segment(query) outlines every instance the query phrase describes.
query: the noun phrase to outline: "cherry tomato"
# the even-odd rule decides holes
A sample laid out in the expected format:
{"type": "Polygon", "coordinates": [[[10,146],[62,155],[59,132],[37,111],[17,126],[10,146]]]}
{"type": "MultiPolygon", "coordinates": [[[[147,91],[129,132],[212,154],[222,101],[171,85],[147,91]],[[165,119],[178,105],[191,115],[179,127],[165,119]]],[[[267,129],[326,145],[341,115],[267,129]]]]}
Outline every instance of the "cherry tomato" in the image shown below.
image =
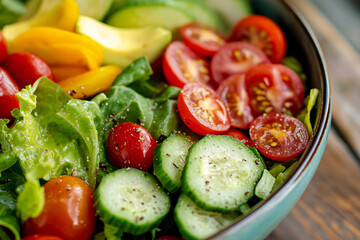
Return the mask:
{"type": "Polygon", "coordinates": [[[230,117],[225,105],[218,94],[208,86],[197,83],[187,83],[178,96],[178,108],[182,121],[193,131],[201,135],[212,134],[220,134],[226,132],[230,128],[231,122],[230,117]]]}
{"type": "Polygon", "coordinates": [[[250,125],[254,118],[250,104],[249,98],[245,86],[245,77],[244,73],[239,75],[233,75],[224,80],[218,87],[217,92],[226,104],[229,113],[231,118],[231,125],[236,128],[247,129],[250,125]]]}
{"type": "Polygon", "coordinates": [[[43,234],[36,234],[34,235],[28,236],[24,238],[21,239],[23,240],[62,240],[61,238],[54,236],[43,234]]]}
{"type": "Polygon", "coordinates": [[[157,240],[182,240],[182,238],[175,236],[165,236],[161,237],[156,239],[157,240]]]}
{"type": "Polygon", "coordinates": [[[185,42],[190,48],[192,50],[196,53],[200,55],[208,57],[212,57],[226,42],[226,37],[223,33],[216,29],[199,23],[190,23],[180,28],[180,33],[185,42]]]}
{"type": "Polygon", "coordinates": [[[242,142],[248,147],[255,147],[255,145],[253,141],[252,141],[242,132],[241,131],[234,128],[230,128],[224,135],[227,135],[232,137],[242,142]]]}
{"type": "Polygon", "coordinates": [[[124,122],[115,126],[109,133],[107,140],[107,150],[108,156],[113,165],[118,168],[125,168],[129,167],[134,168],[145,171],[151,167],[153,163],[153,152],[156,145],[156,141],[152,136],[146,129],[141,126],[131,122],[124,122]]]}
{"type": "Polygon", "coordinates": [[[7,55],[7,53],[8,53],[6,44],[5,40],[1,31],[0,32],[0,65],[4,59],[7,55]]]}
{"type": "Polygon", "coordinates": [[[282,31],[275,22],[268,18],[264,16],[256,15],[251,15],[240,20],[235,26],[230,37],[230,41],[242,41],[250,43],[259,48],[266,54],[273,63],[281,63],[286,53],[286,42],[285,37],[282,31]]]}
{"type": "Polygon", "coordinates": [[[0,68],[0,118],[6,118],[10,120],[12,120],[15,118],[11,115],[11,111],[16,108],[19,108],[19,102],[15,94],[19,92],[20,90],[19,86],[17,84],[12,78],[6,70],[1,67],[0,68]]]}
{"type": "Polygon", "coordinates": [[[304,87],[298,75],[292,69],[280,64],[261,64],[253,68],[246,73],[245,83],[247,91],[249,95],[251,107],[257,116],[263,113],[276,112],[280,112],[284,113],[290,111],[294,117],[299,113],[303,105],[304,95],[304,87]]]}
{"type": "Polygon", "coordinates": [[[4,59],[3,66],[14,78],[21,88],[23,88],[28,85],[32,84],[40,77],[44,76],[54,81],[54,78],[52,72],[49,66],[42,59],[35,55],[31,53],[27,52],[16,52],[18,53],[13,53],[9,55],[4,59]]]}
{"type": "Polygon", "coordinates": [[[257,148],[264,156],[277,161],[287,161],[299,155],[304,150],[307,145],[309,137],[307,130],[303,123],[297,119],[288,115],[279,113],[268,113],[257,117],[251,125],[249,131],[251,139],[254,141],[257,148]]]}
{"type": "Polygon", "coordinates": [[[70,176],[61,176],[50,180],[50,181],[44,184],[45,194],[45,204],[42,212],[37,218],[30,218],[23,224],[24,235],[41,234],[48,234],[60,237],[65,240],[87,240],[91,237],[96,225],[96,220],[92,190],[86,182],[79,178],[70,176]]]}
{"type": "Polygon", "coordinates": [[[177,87],[182,88],[186,83],[191,82],[197,82],[206,84],[210,84],[209,65],[208,61],[196,54],[184,43],[179,41],[176,41],[169,44],[164,54],[163,65],[163,69],[165,77],[169,84],[177,87]]]}
{"type": "Polygon", "coordinates": [[[261,50],[254,46],[246,43],[240,42],[231,42],[233,43],[228,43],[217,52],[213,57],[211,61],[211,74],[214,81],[219,85],[223,80],[232,75],[245,73],[248,70],[254,66],[261,63],[270,63],[269,59],[266,56],[261,50]]]}

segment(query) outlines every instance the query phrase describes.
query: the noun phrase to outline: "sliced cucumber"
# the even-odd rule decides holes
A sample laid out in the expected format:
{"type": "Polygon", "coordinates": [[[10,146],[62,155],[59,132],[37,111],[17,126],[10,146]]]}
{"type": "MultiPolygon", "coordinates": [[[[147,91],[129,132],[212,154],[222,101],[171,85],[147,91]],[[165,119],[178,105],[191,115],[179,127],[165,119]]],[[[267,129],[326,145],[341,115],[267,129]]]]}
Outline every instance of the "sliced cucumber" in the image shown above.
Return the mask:
{"type": "Polygon", "coordinates": [[[170,198],[152,175],[136,169],[128,168],[130,169],[120,169],[104,176],[94,195],[95,205],[98,214],[103,222],[112,226],[116,226],[125,232],[137,235],[147,232],[158,225],[170,210],[170,198]]]}
{"type": "Polygon", "coordinates": [[[193,143],[186,135],[182,134],[172,134],[165,140],[159,145],[155,148],[154,153],[154,174],[159,180],[162,184],[169,192],[174,193],[180,188],[181,184],[181,178],[182,172],[186,162],[186,157],[189,149],[193,143]]]}
{"type": "Polygon", "coordinates": [[[272,166],[269,172],[270,172],[272,176],[276,178],[276,177],[286,169],[286,167],[280,164],[274,164],[276,165],[272,166]]]}
{"type": "Polygon", "coordinates": [[[275,181],[275,177],[273,177],[271,173],[266,169],[264,169],[263,172],[261,179],[259,181],[256,186],[255,191],[255,195],[260,198],[262,199],[266,199],[270,194],[274,185],[275,181]]]}
{"type": "Polygon", "coordinates": [[[112,14],[110,16],[107,22],[110,25],[118,27],[129,28],[149,26],[158,26],[166,28],[172,31],[176,30],[181,26],[195,20],[195,17],[185,8],[178,4],[173,0],[132,0],[134,1],[129,1],[122,5],[112,14]]]}
{"type": "Polygon", "coordinates": [[[186,194],[200,207],[206,210],[212,210],[224,212],[228,212],[236,210],[241,205],[247,202],[253,195],[256,183],[260,178],[265,166],[259,158],[241,142],[229,136],[219,135],[206,135],[203,139],[196,143],[191,147],[187,157],[187,163],[184,170],[182,180],[182,191],[186,194]]]}
{"type": "Polygon", "coordinates": [[[183,238],[186,239],[203,239],[207,238],[230,225],[236,220],[239,214],[235,212],[232,213],[224,214],[217,212],[207,211],[200,208],[188,197],[182,193],[179,198],[174,211],[174,215],[175,221],[183,238]]]}
{"type": "Polygon", "coordinates": [[[242,18],[252,13],[252,9],[248,0],[202,0],[204,3],[210,7],[218,14],[225,25],[226,32],[230,32],[231,30],[238,21],[242,18]]]}

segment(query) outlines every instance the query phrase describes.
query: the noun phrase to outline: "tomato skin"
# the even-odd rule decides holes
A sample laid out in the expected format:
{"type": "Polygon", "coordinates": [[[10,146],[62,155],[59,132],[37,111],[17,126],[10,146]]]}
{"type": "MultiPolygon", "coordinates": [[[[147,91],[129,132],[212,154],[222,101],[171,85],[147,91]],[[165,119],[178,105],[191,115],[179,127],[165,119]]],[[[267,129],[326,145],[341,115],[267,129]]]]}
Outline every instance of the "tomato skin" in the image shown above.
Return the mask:
{"type": "Polygon", "coordinates": [[[37,234],[33,235],[22,238],[22,240],[62,240],[61,238],[54,236],[43,234],[37,234]]]}
{"type": "Polygon", "coordinates": [[[145,171],[151,167],[153,163],[153,152],[156,145],[156,141],[152,136],[146,129],[139,125],[131,122],[124,122],[115,126],[109,133],[107,140],[107,150],[108,156],[113,165],[118,168],[125,168],[129,167],[134,168],[145,171]]]}
{"type": "Polygon", "coordinates": [[[305,90],[304,92],[304,87],[298,75],[292,69],[280,64],[262,64],[254,67],[246,73],[245,84],[250,99],[250,103],[254,113],[257,116],[263,113],[276,112],[284,113],[290,111],[294,117],[299,113],[303,105],[305,90]]]}
{"type": "Polygon", "coordinates": [[[255,143],[256,148],[265,156],[271,159],[282,162],[290,160],[296,157],[306,148],[309,138],[306,128],[302,122],[295,118],[285,114],[277,113],[268,113],[260,116],[254,120],[250,127],[249,132],[251,138],[255,143]]]}
{"type": "Polygon", "coordinates": [[[24,235],[41,234],[48,234],[60,237],[64,240],[86,240],[91,237],[96,225],[96,218],[92,191],[88,184],[80,178],[65,175],[52,179],[44,185],[45,193],[45,202],[44,209],[38,217],[26,220],[23,225],[24,235]]]}
{"type": "Polygon", "coordinates": [[[175,236],[165,236],[161,237],[156,239],[157,240],[182,240],[182,238],[175,236]]]}
{"type": "Polygon", "coordinates": [[[261,50],[254,46],[250,44],[241,42],[231,42],[223,46],[213,57],[210,64],[211,74],[212,78],[218,86],[223,80],[232,75],[245,73],[254,66],[255,66],[261,63],[270,63],[269,59],[266,56],[261,50]]]}
{"type": "Polygon", "coordinates": [[[238,75],[233,75],[224,80],[219,86],[216,91],[224,101],[226,105],[231,118],[231,125],[236,128],[245,129],[249,128],[250,124],[254,119],[254,115],[252,109],[250,105],[250,101],[245,87],[245,74],[236,74],[238,75]]]}
{"type": "Polygon", "coordinates": [[[178,96],[178,108],[181,118],[186,125],[194,132],[201,135],[214,134],[221,134],[227,131],[231,126],[231,122],[229,114],[225,105],[218,94],[211,88],[205,85],[197,83],[187,83],[178,96]]]}
{"type": "Polygon", "coordinates": [[[264,16],[258,15],[251,15],[240,20],[235,26],[229,39],[231,41],[245,41],[250,43],[264,51],[265,53],[273,63],[281,63],[286,53],[286,40],[284,34],[277,24],[270,19],[264,16]]]}
{"type": "Polygon", "coordinates": [[[206,26],[202,24],[196,22],[185,25],[180,28],[180,33],[185,43],[189,46],[191,50],[200,55],[207,57],[212,57],[226,42],[226,37],[223,33],[216,29],[209,26],[206,26]]]}
{"type": "Polygon", "coordinates": [[[192,82],[197,82],[207,84],[211,84],[210,80],[211,80],[209,73],[209,64],[207,60],[193,52],[185,43],[178,41],[174,41],[168,45],[165,51],[163,61],[163,71],[167,81],[170,85],[175,86],[181,88],[187,83],[192,82]]]}
{"type": "Polygon", "coordinates": [[[234,128],[230,128],[224,135],[227,135],[232,137],[242,142],[248,147],[255,147],[255,145],[253,141],[252,141],[242,132],[241,131],[234,128]]]}
{"type": "Polygon", "coordinates": [[[10,120],[12,120],[15,118],[11,115],[11,111],[16,108],[19,108],[19,102],[17,97],[15,96],[20,90],[19,86],[17,84],[6,70],[1,67],[0,68],[0,118],[6,118],[10,120]]]}
{"type": "Polygon", "coordinates": [[[2,63],[4,59],[7,55],[8,51],[7,50],[7,46],[5,40],[1,31],[0,32],[0,64],[2,63]]]}
{"type": "Polygon", "coordinates": [[[35,55],[29,52],[16,52],[18,53],[13,53],[9,55],[4,59],[3,66],[14,78],[21,88],[23,88],[28,85],[32,84],[40,77],[44,76],[54,81],[54,77],[50,68],[42,59],[35,55]]]}

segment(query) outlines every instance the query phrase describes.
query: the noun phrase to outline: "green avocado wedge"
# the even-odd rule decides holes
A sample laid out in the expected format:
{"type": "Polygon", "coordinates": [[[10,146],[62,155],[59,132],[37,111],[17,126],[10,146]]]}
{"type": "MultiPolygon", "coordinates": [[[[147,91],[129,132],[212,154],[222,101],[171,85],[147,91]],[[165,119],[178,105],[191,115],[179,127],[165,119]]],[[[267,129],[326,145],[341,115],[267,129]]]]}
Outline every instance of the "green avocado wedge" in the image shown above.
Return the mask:
{"type": "Polygon", "coordinates": [[[145,55],[149,60],[150,62],[154,61],[162,52],[170,41],[171,41],[172,35],[170,31],[160,27],[152,27],[152,26],[137,28],[118,28],[110,26],[91,18],[84,16],[80,16],[76,25],[76,32],[88,36],[99,43],[102,47],[104,54],[104,64],[114,64],[123,67],[127,66],[134,60],[145,55]]]}

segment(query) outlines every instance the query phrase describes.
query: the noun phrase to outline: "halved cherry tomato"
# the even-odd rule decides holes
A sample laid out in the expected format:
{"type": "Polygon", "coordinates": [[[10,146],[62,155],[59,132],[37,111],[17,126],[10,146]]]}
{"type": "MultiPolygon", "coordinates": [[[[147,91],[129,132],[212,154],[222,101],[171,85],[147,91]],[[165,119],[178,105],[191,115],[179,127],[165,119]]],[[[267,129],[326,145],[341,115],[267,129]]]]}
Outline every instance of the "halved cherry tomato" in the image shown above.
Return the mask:
{"type": "Polygon", "coordinates": [[[220,134],[226,132],[230,128],[231,124],[230,117],[225,105],[218,94],[208,86],[197,83],[187,83],[178,96],[178,107],[181,119],[193,131],[201,135],[212,134],[220,134]]]}
{"type": "Polygon", "coordinates": [[[161,237],[156,239],[157,240],[182,240],[182,238],[175,236],[165,236],[161,237]]]}
{"type": "Polygon", "coordinates": [[[54,77],[50,68],[42,59],[35,55],[29,52],[17,52],[9,55],[4,59],[3,66],[13,77],[22,89],[23,88],[28,85],[32,84],[40,77],[44,76],[54,81],[54,77]]]}
{"type": "Polygon", "coordinates": [[[169,44],[165,52],[163,62],[163,69],[165,77],[169,84],[177,87],[182,88],[186,83],[193,82],[197,82],[206,84],[210,84],[209,65],[207,60],[194,53],[184,42],[176,41],[169,44]]]}
{"type": "Polygon", "coordinates": [[[231,125],[236,128],[247,129],[250,125],[254,118],[250,104],[249,98],[245,86],[245,74],[236,74],[238,75],[233,75],[224,80],[218,87],[217,92],[225,103],[231,118],[231,125]]]}
{"type": "Polygon", "coordinates": [[[217,29],[198,23],[192,23],[185,25],[180,28],[180,33],[186,44],[196,53],[200,55],[208,57],[212,57],[226,42],[226,36],[222,32],[217,29]]]}
{"type": "Polygon", "coordinates": [[[34,235],[28,236],[24,238],[21,239],[23,240],[62,240],[61,238],[54,236],[43,234],[36,234],[34,235]]]}
{"type": "Polygon", "coordinates": [[[248,70],[254,66],[261,63],[270,63],[269,59],[266,56],[261,50],[254,46],[246,43],[240,42],[231,42],[233,43],[228,43],[217,52],[213,57],[211,61],[211,72],[213,80],[219,85],[223,80],[232,75],[245,73],[248,70]]]}
{"type": "Polygon", "coordinates": [[[24,235],[43,234],[47,234],[57,236],[65,240],[75,239],[80,240],[88,240],[94,231],[96,222],[95,210],[92,191],[88,184],[80,178],[69,176],[61,176],[50,180],[50,181],[44,184],[45,194],[45,204],[41,214],[37,217],[26,220],[23,225],[24,235]]]}
{"type": "Polygon", "coordinates": [[[4,59],[7,55],[8,51],[7,50],[7,46],[5,40],[1,31],[0,32],[0,65],[4,59]]]}
{"type": "Polygon", "coordinates": [[[19,108],[19,102],[15,94],[19,92],[21,90],[20,89],[16,82],[15,82],[7,71],[1,67],[0,68],[0,118],[6,118],[10,120],[12,120],[15,118],[11,115],[11,111],[16,108],[19,108]]]}
{"type": "Polygon", "coordinates": [[[230,128],[224,135],[227,135],[232,137],[242,142],[248,147],[255,147],[255,145],[253,141],[252,141],[242,132],[241,131],[234,128],[230,128]]]}
{"type": "Polygon", "coordinates": [[[251,15],[240,20],[235,26],[230,37],[230,41],[242,41],[250,43],[259,48],[266,54],[273,63],[281,63],[286,53],[286,42],[285,37],[282,31],[275,22],[268,18],[264,16],[256,15],[251,15]]]}
{"type": "Polygon", "coordinates": [[[255,119],[251,125],[249,131],[251,139],[255,142],[255,145],[264,156],[277,161],[287,161],[299,155],[304,150],[307,145],[309,137],[307,130],[303,123],[297,119],[288,115],[279,113],[267,113],[269,114],[264,114],[255,119]]]}
{"type": "Polygon", "coordinates": [[[109,133],[107,140],[107,153],[110,160],[115,167],[119,168],[123,168],[130,167],[145,171],[151,167],[153,163],[153,152],[156,145],[156,141],[152,136],[146,129],[139,125],[131,122],[124,122],[115,126],[109,133]]]}
{"type": "Polygon", "coordinates": [[[303,105],[304,95],[304,87],[298,75],[292,69],[280,64],[262,64],[254,67],[246,73],[245,84],[250,99],[250,103],[256,115],[257,116],[263,113],[276,112],[284,113],[289,111],[294,117],[298,114],[303,105]]]}

